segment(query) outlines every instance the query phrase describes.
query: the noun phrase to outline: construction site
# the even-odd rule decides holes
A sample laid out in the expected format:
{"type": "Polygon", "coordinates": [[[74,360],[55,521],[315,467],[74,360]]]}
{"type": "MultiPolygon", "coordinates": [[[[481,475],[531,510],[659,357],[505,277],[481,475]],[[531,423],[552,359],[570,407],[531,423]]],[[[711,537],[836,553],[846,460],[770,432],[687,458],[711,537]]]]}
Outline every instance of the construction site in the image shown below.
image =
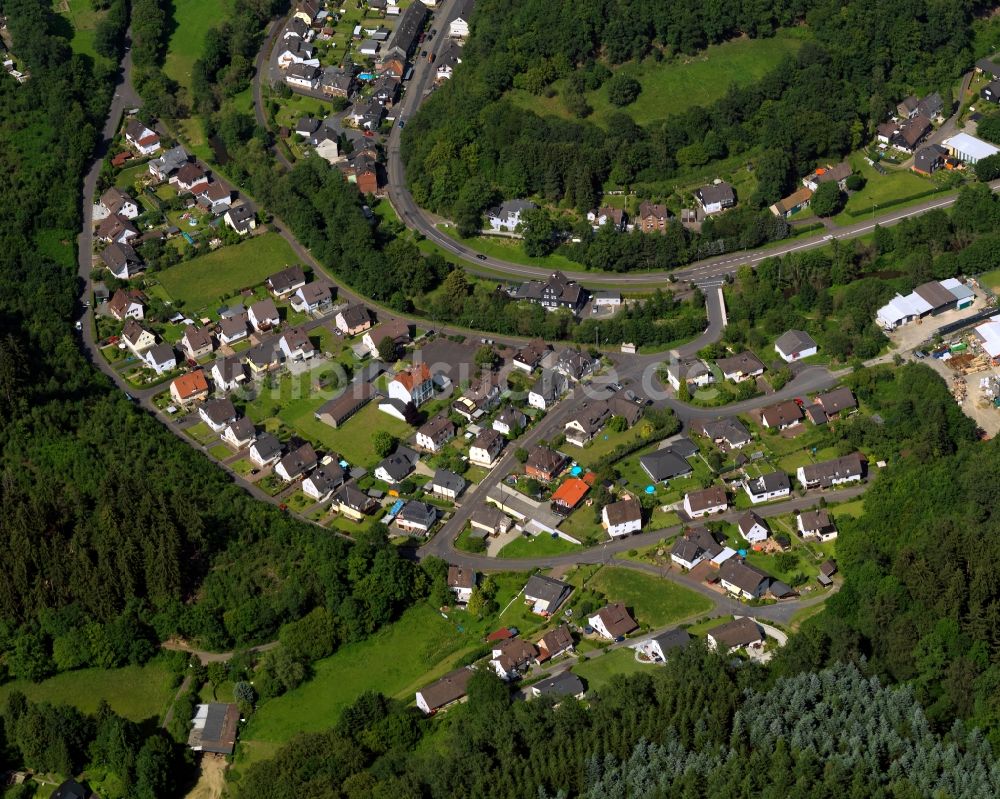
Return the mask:
{"type": "Polygon", "coordinates": [[[981,340],[975,330],[968,330],[951,344],[940,347],[928,353],[927,362],[944,377],[953,397],[966,414],[991,438],[1000,432],[1000,364],[984,350],[981,340]]]}

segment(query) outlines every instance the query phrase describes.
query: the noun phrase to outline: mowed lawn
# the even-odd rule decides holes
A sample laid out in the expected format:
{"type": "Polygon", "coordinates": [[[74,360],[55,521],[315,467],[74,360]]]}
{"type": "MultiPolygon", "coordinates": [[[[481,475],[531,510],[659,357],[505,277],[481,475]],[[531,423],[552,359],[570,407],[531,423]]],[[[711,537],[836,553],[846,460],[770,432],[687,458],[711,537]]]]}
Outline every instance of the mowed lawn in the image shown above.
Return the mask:
{"type": "MultiPolygon", "coordinates": [[[[621,109],[610,104],[606,85],[585,95],[594,112],[590,118],[602,124],[612,112],[625,111],[640,125],[666,118],[694,106],[704,106],[721,98],[732,84],[747,85],[759,79],[777,67],[785,56],[797,51],[807,34],[802,30],[779,30],[774,37],[765,39],[742,38],[710,47],[695,56],[680,56],[667,64],[650,59],[617,67],[615,71],[625,71],[637,78],[642,86],[642,92],[634,103],[621,109]]],[[[560,97],[565,81],[561,80],[554,84],[559,93],[551,98],[533,95],[521,90],[512,91],[509,96],[519,105],[542,115],[554,115],[571,118],[560,97]]]]}
{"type": "Polygon", "coordinates": [[[152,718],[159,719],[165,712],[176,691],[170,685],[171,675],[164,664],[155,660],[143,666],[130,666],[118,669],[86,669],[62,673],[38,683],[20,680],[9,682],[0,686],[0,710],[4,707],[11,692],[20,691],[33,701],[72,705],[87,713],[95,712],[100,701],[105,699],[118,714],[137,722],[152,718]]]}
{"type": "Polygon", "coordinates": [[[708,598],[673,582],[626,568],[607,567],[602,569],[589,580],[588,587],[603,593],[611,602],[618,601],[634,612],[637,622],[652,628],[661,627],[710,610],[713,604],[708,598]]]}
{"type": "Polygon", "coordinates": [[[862,153],[854,153],[849,160],[854,168],[866,181],[866,185],[859,191],[852,193],[845,207],[845,211],[838,216],[838,220],[846,224],[857,220],[857,216],[872,212],[881,213],[879,208],[892,206],[935,190],[939,186],[931,179],[917,174],[908,169],[898,169],[887,166],[887,174],[881,175],[868,165],[862,153]]]}
{"type": "Polygon", "coordinates": [[[583,660],[577,665],[573,666],[571,670],[584,680],[587,690],[599,689],[608,683],[617,674],[627,675],[642,671],[651,671],[653,667],[649,664],[638,663],[635,659],[635,654],[632,648],[624,647],[607,652],[592,659],[583,660]]]}
{"type": "Polygon", "coordinates": [[[559,537],[554,537],[550,535],[522,536],[516,538],[500,550],[499,557],[504,558],[532,558],[553,556],[579,550],[580,547],[559,537]]]}
{"type": "Polygon", "coordinates": [[[232,246],[222,247],[215,251],[172,267],[156,275],[163,287],[174,301],[181,304],[186,312],[193,313],[219,302],[244,288],[254,286],[262,282],[269,276],[298,261],[289,244],[278,233],[266,233],[232,246]]]}
{"type": "Polygon", "coordinates": [[[208,30],[221,24],[230,12],[230,0],[173,0],[172,4],[174,25],[168,44],[167,54],[164,65],[164,72],[182,86],[189,90],[191,86],[191,72],[194,63],[202,54],[206,34],[208,30]]]}
{"type": "Polygon", "coordinates": [[[95,47],[95,29],[102,18],[106,15],[106,11],[95,11],[91,0],[56,0],[54,7],[57,12],[61,13],[69,19],[75,31],[70,42],[72,50],[76,53],[88,55],[96,60],[103,60],[98,57],[95,47]]]}
{"type": "Polygon", "coordinates": [[[569,271],[584,271],[585,266],[562,255],[554,253],[544,257],[533,257],[526,254],[520,240],[496,236],[478,236],[468,239],[460,237],[455,229],[449,225],[439,225],[438,230],[473,250],[491,257],[529,266],[538,266],[569,271]]]}

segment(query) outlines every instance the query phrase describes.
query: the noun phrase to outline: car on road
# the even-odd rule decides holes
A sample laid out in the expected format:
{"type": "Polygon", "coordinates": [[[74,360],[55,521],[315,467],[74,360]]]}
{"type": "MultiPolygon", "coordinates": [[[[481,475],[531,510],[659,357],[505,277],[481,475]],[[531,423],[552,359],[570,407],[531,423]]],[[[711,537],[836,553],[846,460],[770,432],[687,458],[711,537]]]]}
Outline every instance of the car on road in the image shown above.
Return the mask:
{"type": "Polygon", "coordinates": [[[82,331],[82,322],[78,320],[78,321],[75,322],[75,329],[78,331],[82,331]]]}
{"type": "Polygon", "coordinates": [[[136,398],[128,392],[124,392],[125,396],[127,400],[134,403],[137,402],[136,398]]]}
{"type": "Polygon", "coordinates": [[[405,120],[401,120],[403,119],[399,120],[398,126],[399,128],[403,128],[405,125],[405,120]]]}
{"type": "Polygon", "coordinates": [[[426,58],[427,56],[427,52],[428,51],[425,50],[421,51],[421,56],[422,58],[426,58]]]}
{"type": "Polygon", "coordinates": [[[437,34],[437,30],[436,28],[432,28],[430,31],[430,35],[433,36],[437,34]]]}
{"type": "Polygon", "coordinates": [[[476,256],[478,260],[485,261],[487,260],[487,256],[483,254],[479,254],[476,256]]]}

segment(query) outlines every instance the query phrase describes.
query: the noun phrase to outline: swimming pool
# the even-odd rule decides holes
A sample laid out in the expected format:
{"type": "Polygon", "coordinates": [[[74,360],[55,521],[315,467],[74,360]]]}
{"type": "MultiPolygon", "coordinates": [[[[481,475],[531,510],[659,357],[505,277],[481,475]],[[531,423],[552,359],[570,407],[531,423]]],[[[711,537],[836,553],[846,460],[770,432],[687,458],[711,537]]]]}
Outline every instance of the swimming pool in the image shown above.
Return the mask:
{"type": "Polygon", "coordinates": [[[363,81],[369,81],[374,79],[374,74],[372,73],[363,72],[358,75],[358,78],[363,81]]]}

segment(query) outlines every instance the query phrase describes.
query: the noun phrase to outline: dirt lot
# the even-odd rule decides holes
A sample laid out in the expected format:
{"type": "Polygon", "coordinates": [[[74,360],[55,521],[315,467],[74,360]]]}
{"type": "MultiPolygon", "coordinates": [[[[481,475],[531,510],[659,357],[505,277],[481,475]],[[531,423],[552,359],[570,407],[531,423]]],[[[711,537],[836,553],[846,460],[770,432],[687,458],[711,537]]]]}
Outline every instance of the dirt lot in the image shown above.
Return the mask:
{"type": "Polygon", "coordinates": [[[199,779],[192,791],[187,795],[186,799],[220,799],[225,785],[225,773],[227,766],[225,757],[208,754],[204,754],[201,759],[201,769],[199,779]]]}
{"type": "Polygon", "coordinates": [[[955,380],[962,380],[965,384],[965,399],[958,404],[964,413],[975,421],[978,426],[991,438],[1000,434],[1000,409],[993,407],[992,400],[985,396],[980,387],[981,378],[993,375],[1000,375],[1000,368],[993,368],[960,376],[949,366],[948,362],[933,358],[925,358],[924,362],[940,374],[944,379],[950,388],[954,388],[955,380]]]}

